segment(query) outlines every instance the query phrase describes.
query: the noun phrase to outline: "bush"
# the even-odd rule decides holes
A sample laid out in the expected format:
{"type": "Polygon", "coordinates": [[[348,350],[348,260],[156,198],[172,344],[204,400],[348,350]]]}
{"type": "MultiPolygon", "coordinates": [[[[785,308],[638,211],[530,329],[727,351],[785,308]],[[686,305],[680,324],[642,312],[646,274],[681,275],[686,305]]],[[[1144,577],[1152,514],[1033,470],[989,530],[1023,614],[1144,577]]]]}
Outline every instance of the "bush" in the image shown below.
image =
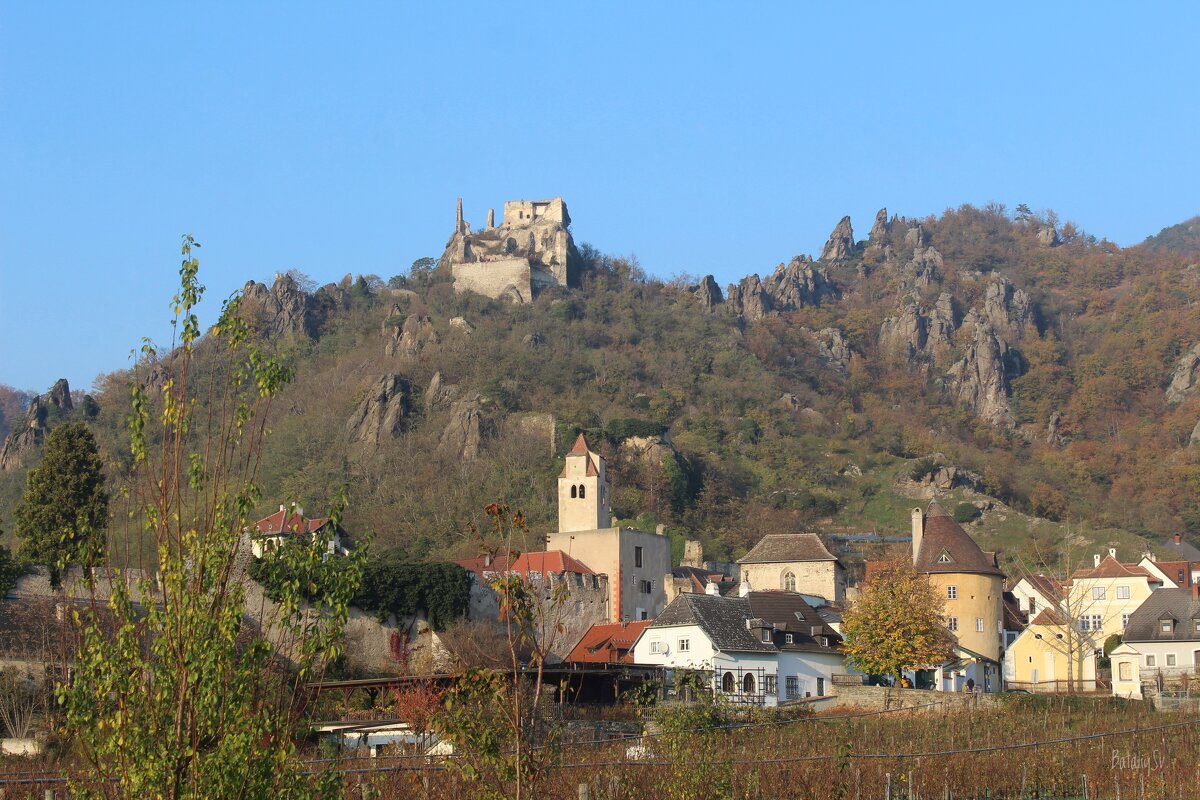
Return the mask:
{"type": "Polygon", "coordinates": [[[917,460],[910,469],[909,475],[911,479],[916,482],[921,482],[926,478],[934,474],[938,468],[937,464],[933,458],[928,457],[917,460]]]}
{"type": "Polygon", "coordinates": [[[611,420],[605,425],[604,432],[607,438],[614,441],[618,441],[632,437],[655,437],[662,434],[664,426],[656,422],[632,418],[620,418],[611,420]]]}
{"type": "Polygon", "coordinates": [[[981,516],[981,512],[974,504],[967,502],[962,502],[955,506],[953,510],[952,515],[956,522],[961,524],[973,521],[981,516]]]}

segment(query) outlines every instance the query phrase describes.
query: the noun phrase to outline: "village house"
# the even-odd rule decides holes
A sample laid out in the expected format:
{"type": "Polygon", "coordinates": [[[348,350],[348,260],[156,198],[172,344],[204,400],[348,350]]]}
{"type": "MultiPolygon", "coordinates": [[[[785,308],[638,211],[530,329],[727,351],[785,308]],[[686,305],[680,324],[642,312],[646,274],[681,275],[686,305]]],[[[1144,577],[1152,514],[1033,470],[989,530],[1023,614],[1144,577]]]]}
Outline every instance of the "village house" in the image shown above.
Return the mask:
{"type": "Polygon", "coordinates": [[[1155,590],[1164,586],[1164,579],[1139,565],[1121,563],[1116,557],[1116,549],[1110,547],[1106,556],[1094,555],[1092,566],[1075,571],[1066,591],[1065,613],[1077,626],[1080,631],[1089,635],[1099,649],[1109,636],[1122,634],[1131,616],[1155,590]]]}
{"type": "Polygon", "coordinates": [[[740,569],[740,580],[756,589],[774,589],[818,595],[841,605],[845,600],[847,579],[845,567],[826,547],[816,533],[795,533],[791,534],[767,534],[737,562],[740,569]]]}
{"type": "Polygon", "coordinates": [[[593,624],[571,650],[565,660],[570,664],[582,666],[602,665],[624,663],[628,664],[633,662],[631,651],[634,643],[643,630],[651,624],[650,620],[641,621],[593,624]]]}
{"type": "Polygon", "coordinates": [[[255,558],[262,558],[264,554],[274,550],[293,537],[308,536],[315,539],[320,535],[329,535],[328,552],[332,555],[344,555],[346,551],[344,544],[344,533],[340,528],[333,526],[329,518],[308,518],[304,516],[304,509],[293,504],[289,507],[281,504],[278,511],[257,521],[247,532],[251,546],[251,551],[255,558]]]}
{"type": "Polygon", "coordinates": [[[1200,673],[1200,583],[1187,588],[1164,588],[1156,590],[1130,615],[1121,645],[1112,651],[1113,695],[1142,698],[1145,684],[1154,683],[1160,690],[1165,683],[1179,681],[1182,676],[1200,673]]]}
{"type": "Polygon", "coordinates": [[[1164,542],[1164,547],[1172,553],[1174,560],[1186,561],[1190,567],[1190,577],[1191,583],[1200,583],[1200,548],[1183,540],[1182,534],[1176,533],[1164,542]]]}

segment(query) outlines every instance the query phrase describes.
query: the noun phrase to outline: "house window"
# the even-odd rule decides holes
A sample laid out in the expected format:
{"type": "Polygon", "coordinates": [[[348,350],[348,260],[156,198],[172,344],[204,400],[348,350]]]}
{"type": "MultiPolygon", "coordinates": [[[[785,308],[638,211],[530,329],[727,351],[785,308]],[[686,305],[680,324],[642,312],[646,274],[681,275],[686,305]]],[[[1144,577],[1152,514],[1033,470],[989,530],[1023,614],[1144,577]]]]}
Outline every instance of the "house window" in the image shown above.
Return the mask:
{"type": "Polygon", "coordinates": [[[661,654],[665,652],[664,643],[660,641],[650,641],[650,654],[661,654]]]}
{"type": "Polygon", "coordinates": [[[732,672],[726,672],[723,677],[722,682],[722,691],[729,694],[733,694],[736,690],[737,681],[732,672]]]}
{"type": "Polygon", "coordinates": [[[654,581],[641,580],[640,583],[640,590],[642,594],[652,594],[654,590],[654,581]]]}
{"type": "Polygon", "coordinates": [[[1129,613],[1122,613],[1121,618],[1122,630],[1126,629],[1128,626],[1130,615],[1129,613]]]}
{"type": "Polygon", "coordinates": [[[956,616],[951,616],[948,620],[948,627],[950,631],[955,632],[958,630],[958,620],[956,616]]]}
{"type": "Polygon", "coordinates": [[[578,485],[571,485],[571,498],[578,498],[578,485]]]}
{"type": "Polygon", "coordinates": [[[1092,587],[1092,596],[1093,600],[1104,600],[1106,597],[1106,591],[1104,587],[1092,587]]]}
{"type": "Polygon", "coordinates": [[[943,551],[939,556],[936,562],[942,564],[947,564],[952,562],[952,560],[948,553],[943,551]]]}
{"type": "Polygon", "coordinates": [[[1178,577],[1177,584],[1178,586],[1183,587],[1186,585],[1185,578],[1185,572],[1182,568],[1176,572],[1178,577]]]}
{"type": "Polygon", "coordinates": [[[1036,612],[1036,599],[1033,597],[1028,597],[1028,610],[1031,615],[1036,612]]]}
{"type": "Polygon", "coordinates": [[[1194,619],[1194,628],[1197,633],[1200,633],[1200,619],[1196,619],[1195,621],[1194,619]]]}
{"type": "Polygon", "coordinates": [[[783,588],[785,591],[794,592],[796,589],[796,575],[790,571],[784,574],[783,579],[783,588]]]}
{"type": "Polygon", "coordinates": [[[1132,681],[1132,663],[1127,661],[1123,661],[1118,664],[1118,679],[1122,681],[1132,681]]]}
{"type": "Polygon", "coordinates": [[[785,643],[790,644],[794,643],[794,635],[788,632],[785,636],[785,643]]]}
{"type": "Polygon", "coordinates": [[[1172,624],[1170,620],[1160,620],[1160,631],[1163,633],[1171,633],[1172,629],[1172,624]]]}
{"type": "Polygon", "coordinates": [[[634,551],[635,568],[642,568],[643,564],[643,548],[640,546],[635,546],[634,551]]]}
{"type": "Polygon", "coordinates": [[[648,615],[646,610],[641,608],[636,609],[637,619],[640,620],[644,620],[648,619],[648,615]]]}
{"type": "Polygon", "coordinates": [[[1116,599],[1130,599],[1130,586],[1117,586],[1116,589],[1116,599]]]}
{"type": "Polygon", "coordinates": [[[1145,656],[1146,666],[1149,667],[1156,667],[1156,660],[1155,655],[1148,654],[1145,656]]]}
{"type": "Polygon", "coordinates": [[[799,696],[799,680],[798,676],[792,675],[786,677],[785,682],[786,695],[787,699],[797,699],[799,696]]]}
{"type": "Polygon", "coordinates": [[[777,676],[773,674],[764,675],[764,694],[774,696],[777,692],[777,676]]]}
{"type": "Polygon", "coordinates": [[[1103,628],[1102,619],[1102,615],[1083,615],[1079,621],[1079,626],[1081,631],[1099,631],[1103,628]]]}
{"type": "Polygon", "coordinates": [[[579,489],[579,496],[580,500],[585,498],[585,486],[580,484],[579,489]]]}
{"type": "Polygon", "coordinates": [[[817,696],[825,696],[825,679],[822,677],[817,677],[817,696]]]}
{"type": "Polygon", "coordinates": [[[984,618],[976,618],[976,631],[981,633],[984,632],[984,618]]]}
{"type": "Polygon", "coordinates": [[[771,640],[771,632],[769,628],[762,628],[761,631],[761,641],[768,644],[771,640]]]}
{"type": "Polygon", "coordinates": [[[946,586],[947,595],[947,599],[953,600],[957,598],[957,587],[953,585],[946,586]]]}
{"type": "Polygon", "coordinates": [[[746,673],[743,680],[743,693],[750,695],[754,694],[756,685],[753,673],[746,673]]]}
{"type": "Polygon", "coordinates": [[[678,648],[680,652],[686,652],[690,651],[690,639],[686,638],[682,638],[678,640],[678,648]]]}
{"type": "Polygon", "coordinates": [[[1170,653],[1166,655],[1166,666],[1172,667],[1177,665],[1176,654],[1170,653]]]}

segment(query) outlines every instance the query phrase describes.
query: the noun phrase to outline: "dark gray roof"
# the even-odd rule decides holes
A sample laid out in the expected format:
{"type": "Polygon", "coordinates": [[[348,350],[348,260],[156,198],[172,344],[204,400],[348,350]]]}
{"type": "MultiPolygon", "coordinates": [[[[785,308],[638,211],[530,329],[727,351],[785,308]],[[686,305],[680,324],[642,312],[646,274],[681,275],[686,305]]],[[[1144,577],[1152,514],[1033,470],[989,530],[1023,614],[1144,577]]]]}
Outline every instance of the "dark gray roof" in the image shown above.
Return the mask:
{"type": "Polygon", "coordinates": [[[1177,588],[1162,588],[1154,591],[1131,615],[1123,637],[1124,642],[1187,641],[1191,642],[1200,641],[1200,633],[1196,629],[1196,620],[1200,620],[1200,600],[1194,598],[1190,590],[1177,588]],[[1176,620],[1170,633],[1161,633],[1159,623],[1164,617],[1176,620]]]}
{"type": "Polygon", "coordinates": [[[753,615],[775,625],[774,642],[782,651],[837,652],[842,638],[799,593],[772,590],[768,591],[751,591],[748,597],[753,615]],[[787,643],[786,637],[788,633],[792,634],[793,643],[787,643]],[[825,637],[830,645],[824,645],[819,637],[825,637]]]}
{"type": "Polygon", "coordinates": [[[1178,558],[1194,562],[1200,561],[1200,549],[1188,542],[1180,540],[1180,543],[1176,544],[1173,537],[1167,539],[1164,545],[1172,551],[1177,554],[1178,558]]]}
{"type": "Polygon", "coordinates": [[[755,652],[776,652],[775,646],[757,640],[745,624],[754,616],[749,600],[739,597],[725,597],[686,593],[678,595],[655,620],[649,629],[680,625],[698,625],[706,634],[717,649],[728,652],[742,651],[755,652]]]}
{"type": "Polygon", "coordinates": [[[796,533],[794,534],[767,534],[744,556],[738,560],[738,564],[781,562],[823,561],[837,561],[836,557],[830,553],[815,533],[796,533]]]}

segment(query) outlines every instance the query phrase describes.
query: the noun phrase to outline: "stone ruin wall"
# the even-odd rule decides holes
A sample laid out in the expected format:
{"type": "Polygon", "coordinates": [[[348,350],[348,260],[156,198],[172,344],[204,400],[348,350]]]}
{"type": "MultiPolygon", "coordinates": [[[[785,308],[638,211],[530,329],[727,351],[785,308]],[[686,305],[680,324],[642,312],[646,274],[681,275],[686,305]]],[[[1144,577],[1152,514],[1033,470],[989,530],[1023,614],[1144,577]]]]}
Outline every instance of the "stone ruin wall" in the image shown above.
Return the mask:
{"type": "Polygon", "coordinates": [[[469,291],[499,300],[506,296],[520,303],[528,303],[532,301],[534,282],[532,278],[532,268],[527,258],[512,258],[494,261],[452,264],[455,291],[459,293],[469,291]]]}

